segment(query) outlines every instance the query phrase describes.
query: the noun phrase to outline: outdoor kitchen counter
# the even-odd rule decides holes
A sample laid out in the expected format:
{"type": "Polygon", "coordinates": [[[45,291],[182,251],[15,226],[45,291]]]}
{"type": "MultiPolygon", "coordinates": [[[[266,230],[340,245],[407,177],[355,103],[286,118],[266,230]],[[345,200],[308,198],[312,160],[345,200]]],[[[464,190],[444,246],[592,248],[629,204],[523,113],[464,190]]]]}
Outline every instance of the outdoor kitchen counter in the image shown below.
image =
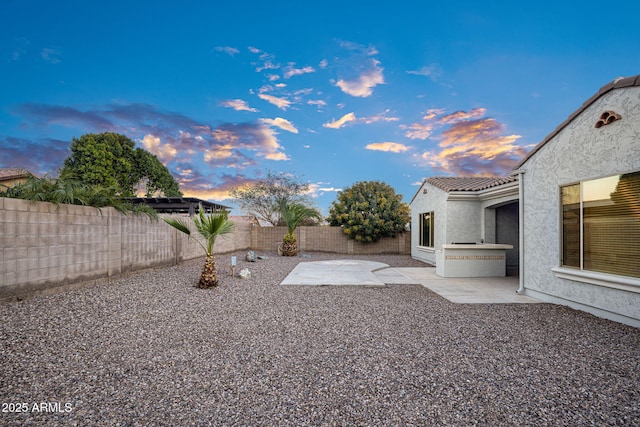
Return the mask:
{"type": "Polygon", "coordinates": [[[442,249],[436,251],[436,275],[443,277],[497,277],[506,275],[506,249],[513,249],[513,245],[505,244],[447,244],[442,246],[442,249]]]}

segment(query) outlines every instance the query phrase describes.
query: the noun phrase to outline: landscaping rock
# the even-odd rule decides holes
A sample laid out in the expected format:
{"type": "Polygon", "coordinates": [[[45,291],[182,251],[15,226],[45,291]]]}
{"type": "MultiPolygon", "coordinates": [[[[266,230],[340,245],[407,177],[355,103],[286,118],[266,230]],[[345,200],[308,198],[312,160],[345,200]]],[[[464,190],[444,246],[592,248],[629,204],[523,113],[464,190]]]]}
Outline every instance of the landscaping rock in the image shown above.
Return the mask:
{"type": "Polygon", "coordinates": [[[243,268],[239,273],[239,277],[243,279],[247,279],[251,278],[251,273],[249,269],[247,268],[243,268]]]}
{"type": "Polygon", "coordinates": [[[256,262],[256,256],[255,251],[251,250],[247,252],[246,257],[246,261],[251,262],[256,262]]]}

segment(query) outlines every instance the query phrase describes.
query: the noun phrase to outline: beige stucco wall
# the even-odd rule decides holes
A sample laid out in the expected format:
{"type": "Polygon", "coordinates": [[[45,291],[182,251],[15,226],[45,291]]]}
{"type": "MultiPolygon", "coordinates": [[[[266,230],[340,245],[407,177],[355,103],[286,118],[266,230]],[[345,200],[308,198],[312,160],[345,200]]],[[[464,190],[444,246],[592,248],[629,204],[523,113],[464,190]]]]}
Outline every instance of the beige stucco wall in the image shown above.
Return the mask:
{"type": "Polygon", "coordinates": [[[521,166],[524,173],[523,185],[524,221],[523,281],[527,293],[536,297],[585,309],[600,315],[640,326],[640,279],[636,286],[628,286],[622,289],[560,278],[551,270],[560,266],[561,243],[560,238],[560,187],[567,184],[640,170],[640,86],[610,91],[597,99],[521,166]],[[622,119],[597,129],[594,125],[605,110],[612,110],[621,115],[622,119]]]}

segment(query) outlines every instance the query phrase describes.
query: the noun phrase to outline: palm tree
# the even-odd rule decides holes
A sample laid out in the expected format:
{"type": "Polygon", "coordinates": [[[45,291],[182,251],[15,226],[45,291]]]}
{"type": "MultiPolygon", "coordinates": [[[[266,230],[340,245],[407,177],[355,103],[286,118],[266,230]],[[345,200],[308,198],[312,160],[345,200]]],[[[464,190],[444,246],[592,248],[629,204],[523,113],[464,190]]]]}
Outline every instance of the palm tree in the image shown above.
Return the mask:
{"type": "Polygon", "coordinates": [[[280,212],[288,230],[287,234],[284,236],[282,246],[282,255],[287,256],[296,256],[298,251],[297,244],[297,239],[295,235],[295,231],[302,221],[313,218],[320,220],[322,218],[317,209],[308,207],[300,203],[288,203],[284,201],[280,203],[280,212]]]}
{"type": "MultiPolygon", "coordinates": [[[[199,215],[192,218],[196,231],[204,238],[205,244],[196,239],[196,242],[202,247],[206,254],[205,264],[198,283],[198,288],[211,288],[218,285],[218,281],[213,250],[214,243],[217,237],[231,233],[235,226],[234,222],[229,220],[227,212],[205,214],[202,204],[199,207],[199,215]]],[[[162,218],[166,223],[191,237],[191,230],[183,220],[174,218],[162,218]]]]}

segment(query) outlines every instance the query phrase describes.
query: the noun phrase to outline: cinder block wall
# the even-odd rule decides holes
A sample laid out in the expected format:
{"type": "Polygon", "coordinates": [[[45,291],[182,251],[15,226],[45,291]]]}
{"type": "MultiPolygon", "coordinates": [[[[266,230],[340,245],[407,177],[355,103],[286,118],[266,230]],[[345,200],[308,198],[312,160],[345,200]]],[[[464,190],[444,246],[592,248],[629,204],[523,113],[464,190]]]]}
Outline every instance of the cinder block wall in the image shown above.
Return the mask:
{"type": "MultiPolygon", "coordinates": [[[[86,282],[113,277],[127,272],[164,265],[170,265],[203,256],[203,250],[195,241],[160,220],[154,221],[145,216],[124,215],[111,208],[98,209],[72,205],[59,205],[0,197],[0,301],[7,301],[36,294],[43,294],[80,287],[86,282]]],[[[409,254],[411,249],[409,233],[403,233],[395,238],[385,238],[374,244],[364,244],[349,240],[339,227],[299,227],[296,231],[300,251],[348,254],[409,254]]],[[[235,233],[217,238],[214,250],[217,255],[247,249],[275,251],[287,231],[285,227],[254,227],[248,222],[236,222],[235,233]]],[[[187,223],[193,225],[189,217],[184,217],[187,223]]]]}
{"type": "MultiPolygon", "coordinates": [[[[297,227],[295,234],[298,240],[298,247],[299,251],[318,252],[327,252],[345,254],[360,254],[364,255],[385,254],[411,254],[410,233],[400,233],[396,238],[382,238],[379,242],[365,244],[348,239],[340,227],[330,227],[326,226],[316,227],[297,227]]],[[[253,231],[252,248],[256,250],[274,251],[282,240],[287,231],[286,227],[255,227],[253,231]]]]}
{"type": "MultiPolygon", "coordinates": [[[[81,283],[116,276],[126,272],[163,265],[168,265],[203,256],[203,249],[194,241],[160,220],[154,221],[145,216],[124,215],[111,208],[98,209],[72,205],[56,205],[44,202],[34,203],[22,200],[0,197],[0,302],[36,294],[45,294],[60,290],[79,287],[81,283]]],[[[251,224],[239,222],[233,235],[218,238],[214,250],[218,253],[226,253],[249,248],[251,244],[251,224]]]]}

